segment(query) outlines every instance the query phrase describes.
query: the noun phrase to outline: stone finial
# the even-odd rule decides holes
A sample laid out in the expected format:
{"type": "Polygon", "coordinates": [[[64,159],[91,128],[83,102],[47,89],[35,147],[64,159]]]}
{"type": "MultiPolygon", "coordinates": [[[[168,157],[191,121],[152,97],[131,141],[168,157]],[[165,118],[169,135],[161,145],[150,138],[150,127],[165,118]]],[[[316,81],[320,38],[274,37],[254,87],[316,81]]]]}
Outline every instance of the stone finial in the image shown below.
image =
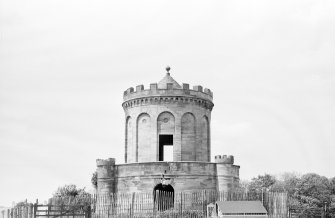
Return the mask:
{"type": "Polygon", "coordinates": [[[170,72],[171,67],[170,69],[170,66],[168,66],[164,69],[166,69],[168,75],[170,75],[169,70],[170,72]]]}

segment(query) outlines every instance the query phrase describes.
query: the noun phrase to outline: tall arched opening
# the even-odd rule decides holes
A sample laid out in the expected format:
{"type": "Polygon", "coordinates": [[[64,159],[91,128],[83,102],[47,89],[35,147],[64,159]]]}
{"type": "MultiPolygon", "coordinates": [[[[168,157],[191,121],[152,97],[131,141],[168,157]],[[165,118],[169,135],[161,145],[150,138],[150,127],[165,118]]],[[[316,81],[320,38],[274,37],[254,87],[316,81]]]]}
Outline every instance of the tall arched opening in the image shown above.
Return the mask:
{"type": "Polygon", "coordinates": [[[208,116],[203,116],[200,121],[200,141],[199,146],[201,146],[197,148],[197,161],[204,161],[209,162],[210,160],[210,142],[209,121],[207,117],[208,116]]]}
{"type": "Polygon", "coordinates": [[[143,113],[138,116],[137,120],[136,131],[136,162],[141,162],[150,161],[151,156],[147,154],[150,154],[152,149],[151,146],[151,133],[150,135],[151,129],[151,120],[150,116],[146,113],[143,113]]]}
{"type": "Polygon", "coordinates": [[[182,153],[181,160],[184,161],[196,161],[196,147],[195,143],[196,137],[196,133],[195,116],[191,113],[188,112],[183,115],[181,121],[181,155],[182,153]]]}
{"type": "Polygon", "coordinates": [[[174,142],[175,126],[175,118],[172,113],[168,112],[163,112],[158,116],[157,120],[158,142],[158,161],[173,161],[173,146],[174,142]]]}
{"type": "Polygon", "coordinates": [[[126,123],[125,138],[125,163],[131,162],[132,161],[131,154],[131,149],[133,141],[132,138],[132,124],[131,120],[132,120],[130,116],[129,115],[126,119],[126,123]]]}
{"type": "Polygon", "coordinates": [[[154,207],[159,211],[164,211],[174,207],[174,188],[169,184],[167,185],[160,183],[155,186],[153,191],[154,199],[154,207]]]}

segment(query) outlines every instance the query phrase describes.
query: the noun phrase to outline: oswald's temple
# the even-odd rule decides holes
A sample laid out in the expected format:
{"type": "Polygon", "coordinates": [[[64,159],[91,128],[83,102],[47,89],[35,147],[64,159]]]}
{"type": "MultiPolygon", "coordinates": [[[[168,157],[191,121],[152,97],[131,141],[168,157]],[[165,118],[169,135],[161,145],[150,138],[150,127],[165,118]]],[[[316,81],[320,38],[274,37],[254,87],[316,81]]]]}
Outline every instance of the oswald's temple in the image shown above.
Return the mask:
{"type": "Polygon", "coordinates": [[[110,158],[105,160],[97,159],[98,189],[98,194],[113,193],[122,193],[143,192],[148,193],[158,189],[179,192],[190,192],[202,190],[215,191],[232,191],[239,184],[239,166],[234,165],[234,156],[216,155],[214,162],[211,162],[211,141],[210,132],[211,112],[213,108],[213,94],[211,90],[198,85],[190,88],[189,84],[184,83],[181,85],[172,78],[167,67],[167,74],[160,82],[150,84],[149,89],[145,89],[143,85],[139,85],[134,88],[128,88],[123,95],[124,100],[122,106],[125,113],[125,164],[115,164],[115,158],[110,158]]]}

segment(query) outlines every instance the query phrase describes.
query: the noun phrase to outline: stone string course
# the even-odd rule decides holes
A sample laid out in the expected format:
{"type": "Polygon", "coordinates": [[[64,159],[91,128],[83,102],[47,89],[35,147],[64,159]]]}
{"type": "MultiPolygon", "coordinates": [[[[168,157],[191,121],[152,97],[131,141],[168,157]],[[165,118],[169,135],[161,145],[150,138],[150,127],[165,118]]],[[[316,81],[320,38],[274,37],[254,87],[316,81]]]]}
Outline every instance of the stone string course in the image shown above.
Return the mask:
{"type": "Polygon", "coordinates": [[[123,108],[126,109],[130,107],[136,107],[151,104],[165,104],[174,103],[191,104],[195,105],[200,106],[211,111],[213,108],[214,104],[211,102],[207,100],[202,99],[193,97],[173,96],[163,96],[165,97],[159,96],[154,96],[150,97],[147,97],[135,98],[127,101],[122,104],[123,108]]]}

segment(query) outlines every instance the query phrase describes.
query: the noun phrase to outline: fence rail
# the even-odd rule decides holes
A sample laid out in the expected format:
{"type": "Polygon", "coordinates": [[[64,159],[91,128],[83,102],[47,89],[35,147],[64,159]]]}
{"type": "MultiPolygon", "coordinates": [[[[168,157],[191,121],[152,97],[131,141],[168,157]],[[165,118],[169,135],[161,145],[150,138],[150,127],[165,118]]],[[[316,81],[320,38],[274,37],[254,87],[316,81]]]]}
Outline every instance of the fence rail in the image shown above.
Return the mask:
{"type": "Polygon", "coordinates": [[[89,195],[78,197],[65,197],[51,198],[46,206],[37,203],[33,204],[28,204],[13,208],[7,211],[6,216],[4,214],[1,218],[23,218],[54,217],[89,218],[103,218],[122,217],[133,218],[148,217],[163,218],[172,217],[176,218],[183,217],[207,217],[207,205],[219,201],[246,201],[255,200],[262,201],[264,206],[267,210],[270,218],[283,218],[288,216],[288,198],[286,193],[269,192],[257,193],[227,192],[206,191],[196,192],[169,192],[158,191],[150,193],[124,193],[97,195],[89,195]]]}

